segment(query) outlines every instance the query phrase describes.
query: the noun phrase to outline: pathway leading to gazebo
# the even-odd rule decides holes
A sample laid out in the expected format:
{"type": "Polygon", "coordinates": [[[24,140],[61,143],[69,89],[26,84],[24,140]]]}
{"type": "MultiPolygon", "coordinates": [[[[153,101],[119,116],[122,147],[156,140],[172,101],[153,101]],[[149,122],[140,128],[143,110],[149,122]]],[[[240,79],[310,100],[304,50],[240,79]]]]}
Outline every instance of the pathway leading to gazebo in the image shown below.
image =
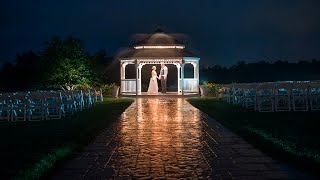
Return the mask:
{"type": "Polygon", "coordinates": [[[134,179],[138,178],[149,179],[157,178],[162,179],[174,179],[178,178],[195,179],[306,179],[304,175],[270,158],[224,127],[218,122],[192,106],[184,98],[176,97],[163,97],[138,98],[122,115],[120,119],[113,124],[111,128],[106,129],[98,136],[94,142],[87,147],[74,159],[66,163],[58,173],[52,178],[57,179],[134,179]]]}

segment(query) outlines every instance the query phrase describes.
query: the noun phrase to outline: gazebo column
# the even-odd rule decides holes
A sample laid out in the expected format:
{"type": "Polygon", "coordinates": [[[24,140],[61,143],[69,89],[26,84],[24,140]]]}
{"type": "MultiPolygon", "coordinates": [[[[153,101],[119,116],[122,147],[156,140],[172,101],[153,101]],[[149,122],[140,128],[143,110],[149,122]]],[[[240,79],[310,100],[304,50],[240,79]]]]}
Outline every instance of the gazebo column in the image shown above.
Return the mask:
{"type": "Polygon", "coordinates": [[[182,63],[181,70],[181,88],[182,86],[181,91],[181,95],[184,95],[184,69],[185,65],[183,61],[182,63]]]}
{"type": "Polygon", "coordinates": [[[136,95],[140,95],[138,93],[138,85],[139,83],[138,82],[139,70],[138,66],[139,68],[139,63],[137,59],[135,62],[136,76],[136,95]]]}
{"type": "Polygon", "coordinates": [[[198,62],[196,63],[195,64],[195,69],[194,67],[195,76],[194,76],[197,80],[197,89],[199,89],[199,77],[200,79],[199,72],[199,62],[198,62]]]}
{"type": "Polygon", "coordinates": [[[194,85],[195,89],[193,90],[197,91],[199,88],[199,67],[198,63],[192,63],[194,68],[194,81],[195,79],[194,83],[197,83],[194,85]]]}
{"type": "Polygon", "coordinates": [[[175,64],[177,68],[177,72],[178,86],[178,94],[180,95],[182,92],[182,88],[181,84],[182,86],[181,77],[181,65],[178,63],[175,64]]]}
{"type": "Polygon", "coordinates": [[[121,94],[125,89],[124,90],[125,86],[123,82],[123,81],[125,78],[125,70],[127,63],[121,63],[120,70],[121,77],[120,81],[121,85],[121,94]]]}
{"type": "Polygon", "coordinates": [[[196,70],[197,68],[197,67],[196,63],[192,63],[193,67],[194,76],[193,74],[194,79],[195,79],[199,78],[196,76],[198,75],[196,70]]]}
{"type": "Polygon", "coordinates": [[[138,84],[137,88],[138,87],[137,89],[139,91],[137,91],[139,96],[140,94],[141,96],[141,71],[144,64],[142,64],[142,63],[138,65],[138,70],[137,68],[138,72],[138,81],[137,86],[138,84]]]}

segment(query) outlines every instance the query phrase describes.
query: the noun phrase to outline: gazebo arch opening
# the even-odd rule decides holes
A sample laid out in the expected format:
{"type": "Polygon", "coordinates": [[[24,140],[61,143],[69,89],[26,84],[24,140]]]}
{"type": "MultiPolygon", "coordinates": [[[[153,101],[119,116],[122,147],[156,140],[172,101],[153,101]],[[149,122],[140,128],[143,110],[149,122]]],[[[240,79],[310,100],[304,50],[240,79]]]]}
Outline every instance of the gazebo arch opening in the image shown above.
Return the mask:
{"type": "MultiPolygon", "coordinates": [[[[156,66],[157,75],[159,76],[159,72],[161,68],[160,64],[147,64],[143,66],[141,70],[141,92],[147,92],[150,80],[152,66],[156,66]]],[[[177,70],[176,66],[172,64],[166,64],[166,65],[168,68],[168,72],[167,87],[167,91],[170,92],[177,92],[178,90],[178,85],[177,70]]],[[[159,90],[161,89],[161,85],[160,80],[158,82],[159,90]]]]}
{"type": "Polygon", "coordinates": [[[136,72],[135,64],[128,64],[125,69],[125,79],[136,79],[136,74],[135,70],[136,72]]]}
{"type": "Polygon", "coordinates": [[[194,67],[191,63],[187,63],[186,65],[185,63],[184,70],[184,78],[194,78],[194,71],[195,73],[194,67]]]}

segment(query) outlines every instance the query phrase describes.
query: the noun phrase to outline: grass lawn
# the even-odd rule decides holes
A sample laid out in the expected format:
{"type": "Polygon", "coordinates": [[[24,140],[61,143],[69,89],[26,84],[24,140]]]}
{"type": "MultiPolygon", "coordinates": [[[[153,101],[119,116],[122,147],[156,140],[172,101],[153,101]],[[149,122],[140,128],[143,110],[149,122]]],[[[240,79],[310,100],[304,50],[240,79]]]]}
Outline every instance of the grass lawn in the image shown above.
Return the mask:
{"type": "Polygon", "coordinates": [[[6,179],[11,178],[20,179],[37,179],[44,176],[51,172],[56,164],[61,162],[90,142],[100,131],[108,126],[112,122],[116,120],[119,116],[133,101],[132,99],[118,98],[105,98],[103,103],[99,103],[93,108],[85,110],[74,115],[70,115],[60,120],[53,120],[33,122],[6,122],[0,123],[0,141],[1,145],[0,152],[0,179],[6,179]]]}
{"type": "Polygon", "coordinates": [[[316,175],[320,175],[320,111],[314,112],[285,112],[263,113],[256,112],[252,110],[248,110],[238,106],[231,105],[213,98],[191,98],[187,100],[193,105],[217,120],[237,134],[241,136],[249,142],[254,145],[267,154],[279,160],[281,160],[291,164],[306,172],[316,175]]]}

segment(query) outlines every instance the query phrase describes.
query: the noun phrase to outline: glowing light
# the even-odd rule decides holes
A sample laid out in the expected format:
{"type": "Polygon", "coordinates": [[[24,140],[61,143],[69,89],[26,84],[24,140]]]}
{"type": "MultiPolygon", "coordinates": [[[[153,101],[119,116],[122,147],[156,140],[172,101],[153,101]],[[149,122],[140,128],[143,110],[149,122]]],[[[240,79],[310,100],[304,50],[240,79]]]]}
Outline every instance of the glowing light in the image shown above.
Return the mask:
{"type": "Polygon", "coordinates": [[[136,46],[133,48],[138,49],[183,49],[186,47],[184,46],[136,46]]]}

